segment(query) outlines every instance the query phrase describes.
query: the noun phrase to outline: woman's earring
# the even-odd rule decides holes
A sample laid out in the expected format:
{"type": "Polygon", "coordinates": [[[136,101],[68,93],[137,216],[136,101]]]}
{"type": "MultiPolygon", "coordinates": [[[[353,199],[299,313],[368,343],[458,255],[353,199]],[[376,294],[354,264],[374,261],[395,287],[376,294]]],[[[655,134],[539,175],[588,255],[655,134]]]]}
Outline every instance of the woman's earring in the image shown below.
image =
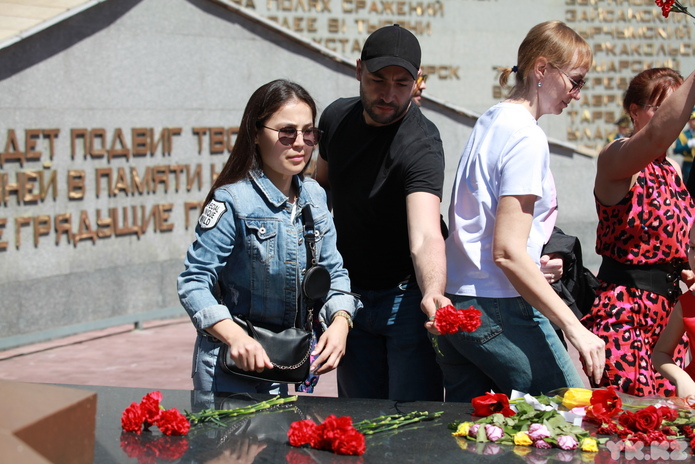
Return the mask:
{"type": "Polygon", "coordinates": [[[542,87],[542,83],[540,80],[537,85],[539,86],[537,87],[542,87]]]}

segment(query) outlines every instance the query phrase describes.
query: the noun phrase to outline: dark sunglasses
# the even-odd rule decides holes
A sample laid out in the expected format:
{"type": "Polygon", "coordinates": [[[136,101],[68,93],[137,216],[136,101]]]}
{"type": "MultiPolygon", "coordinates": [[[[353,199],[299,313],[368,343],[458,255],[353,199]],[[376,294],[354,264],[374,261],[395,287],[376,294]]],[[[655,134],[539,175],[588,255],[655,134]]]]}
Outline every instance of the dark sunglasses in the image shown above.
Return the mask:
{"type": "Polygon", "coordinates": [[[323,131],[317,128],[311,128],[304,130],[299,130],[293,127],[284,127],[279,129],[275,129],[267,126],[260,126],[278,133],[278,139],[281,144],[288,146],[293,144],[297,137],[298,132],[302,133],[304,143],[309,146],[313,146],[317,144],[323,131]]]}

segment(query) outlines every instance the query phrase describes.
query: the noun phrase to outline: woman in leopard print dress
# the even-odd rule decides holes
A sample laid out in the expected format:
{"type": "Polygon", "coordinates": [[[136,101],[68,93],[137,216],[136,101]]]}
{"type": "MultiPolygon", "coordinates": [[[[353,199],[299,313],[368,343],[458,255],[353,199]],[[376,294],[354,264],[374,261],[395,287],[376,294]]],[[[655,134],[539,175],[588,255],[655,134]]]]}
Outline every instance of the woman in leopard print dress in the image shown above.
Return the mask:
{"type": "MultiPolygon", "coordinates": [[[[679,292],[678,284],[681,271],[687,262],[685,246],[688,242],[688,233],[695,216],[695,206],[680,176],[679,166],[666,158],[666,151],[684,126],[695,103],[695,73],[685,79],[668,67],[643,71],[632,80],[625,96],[623,107],[633,120],[634,132],[631,137],[616,140],[605,147],[599,155],[594,193],[599,220],[595,250],[604,258],[598,275],[602,284],[591,311],[582,321],[592,331],[606,341],[606,367],[600,386],[615,385],[620,391],[639,396],[675,394],[674,386],[653,369],[650,358],[656,340],[666,324],[679,292]]],[[[686,348],[685,339],[674,356],[682,363],[686,348]]]]}

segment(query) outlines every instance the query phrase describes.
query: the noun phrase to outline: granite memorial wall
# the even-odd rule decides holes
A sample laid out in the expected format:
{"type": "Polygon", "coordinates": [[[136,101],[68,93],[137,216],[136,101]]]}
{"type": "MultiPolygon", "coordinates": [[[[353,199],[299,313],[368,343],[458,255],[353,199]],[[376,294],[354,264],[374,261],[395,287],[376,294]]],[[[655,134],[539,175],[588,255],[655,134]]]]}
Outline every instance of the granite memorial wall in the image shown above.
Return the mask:
{"type": "Polygon", "coordinates": [[[597,263],[593,250],[595,215],[591,193],[596,154],[620,114],[620,97],[632,75],[649,66],[671,66],[686,74],[693,68],[693,21],[681,14],[665,19],[651,0],[560,0],[552,1],[484,0],[406,1],[318,0],[106,0],[0,50],[0,206],[0,316],[0,349],[106,326],[163,317],[184,316],[176,294],[175,281],[194,230],[202,200],[228,157],[247,98],[257,87],[275,78],[288,78],[303,84],[319,103],[319,111],[337,97],[357,95],[353,64],[367,35],[380,26],[396,22],[414,31],[423,47],[423,71],[429,75],[423,110],[440,128],[448,160],[442,211],[446,215],[452,181],[459,155],[477,115],[505,96],[496,82],[496,67],[514,65],[517,47],[530,27],[548,19],[562,19],[581,33],[594,48],[595,62],[580,102],[574,102],[562,116],[547,116],[539,122],[551,137],[552,164],[560,202],[560,226],[583,239],[586,262],[597,263]]]}

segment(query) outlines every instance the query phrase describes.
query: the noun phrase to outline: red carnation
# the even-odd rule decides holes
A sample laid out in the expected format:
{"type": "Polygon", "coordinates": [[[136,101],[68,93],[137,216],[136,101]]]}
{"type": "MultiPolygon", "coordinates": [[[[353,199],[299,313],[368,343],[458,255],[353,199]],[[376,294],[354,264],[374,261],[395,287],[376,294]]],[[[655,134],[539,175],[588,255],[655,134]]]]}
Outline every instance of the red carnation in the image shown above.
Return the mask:
{"type": "Polygon", "coordinates": [[[509,399],[504,393],[498,393],[494,394],[488,392],[483,395],[472,399],[471,402],[474,409],[473,415],[478,416],[485,417],[495,413],[500,413],[507,418],[516,414],[509,406],[509,399]]]}
{"type": "Polygon", "coordinates": [[[121,419],[121,424],[124,431],[139,433],[141,432],[143,424],[145,417],[138,403],[133,403],[123,411],[121,419]]]}
{"type": "Polygon", "coordinates": [[[156,424],[162,433],[166,435],[186,435],[190,428],[190,424],[186,417],[175,408],[172,408],[168,410],[162,411],[156,424]]]}
{"type": "Polygon", "coordinates": [[[676,0],[655,0],[655,4],[662,9],[662,15],[667,18],[671,12],[682,13],[693,18],[695,18],[688,10],[683,4],[676,0]]]}
{"type": "Polygon", "coordinates": [[[480,320],[481,312],[472,306],[467,309],[457,309],[452,305],[448,305],[436,310],[434,323],[437,330],[442,334],[446,335],[455,333],[459,331],[473,332],[480,326],[481,322],[480,320]]]}
{"type": "Polygon", "coordinates": [[[308,420],[297,421],[292,423],[288,432],[288,436],[290,445],[297,447],[307,444],[310,445],[316,441],[317,429],[317,425],[312,420],[308,420]]]}
{"type": "Polygon", "coordinates": [[[341,438],[334,442],[332,450],[333,449],[334,453],[344,455],[361,455],[365,453],[366,449],[365,436],[353,428],[344,431],[341,438]]]}
{"type": "Polygon", "coordinates": [[[472,306],[467,309],[463,309],[459,310],[460,325],[460,329],[467,332],[472,332],[476,330],[481,324],[481,312],[472,306]]]}
{"type": "Polygon", "coordinates": [[[609,435],[618,434],[618,427],[615,423],[611,421],[612,422],[605,423],[600,427],[598,428],[596,433],[600,435],[609,435]]]}
{"type": "Polygon", "coordinates": [[[352,424],[352,419],[349,417],[337,417],[334,415],[329,415],[322,424],[316,425],[313,421],[309,420],[297,421],[291,424],[288,434],[289,441],[292,446],[301,446],[308,443],[312,448],[318,449],[329,450],[337,454],[350,455],[360,455],[364,453],[366,449],[365,439],[363,434],[357,431],[352,424]]]}
{"type": "Polygon", "coordinates": [[[338,417],[334,415],[329,415],[322,424],[318,426],[319,437],[317,445],[311,445],[317,449],[321,449],[335,451],[336,443],[340,441],[345,433],[353,428],[351,418],[346,416],[342,417],[338,417]]]}
{"type": "Polygon", "coordinates": [[[140,403],[140,408],[144,415],[144,429],[149,429],[149,427],[157,422],[161,412],[160,403],[162,399],[162,395],[160,391],[154,391],[146,394],[142,399],[140,403]]]}
{"type": "Polygon", "coordinates": [[[446,335],[455,333],[458,331],[459,323],[458,312],[451,304],[440,308],[436,311],[434,323],[437,330],[442,334],[446,335]]]}

